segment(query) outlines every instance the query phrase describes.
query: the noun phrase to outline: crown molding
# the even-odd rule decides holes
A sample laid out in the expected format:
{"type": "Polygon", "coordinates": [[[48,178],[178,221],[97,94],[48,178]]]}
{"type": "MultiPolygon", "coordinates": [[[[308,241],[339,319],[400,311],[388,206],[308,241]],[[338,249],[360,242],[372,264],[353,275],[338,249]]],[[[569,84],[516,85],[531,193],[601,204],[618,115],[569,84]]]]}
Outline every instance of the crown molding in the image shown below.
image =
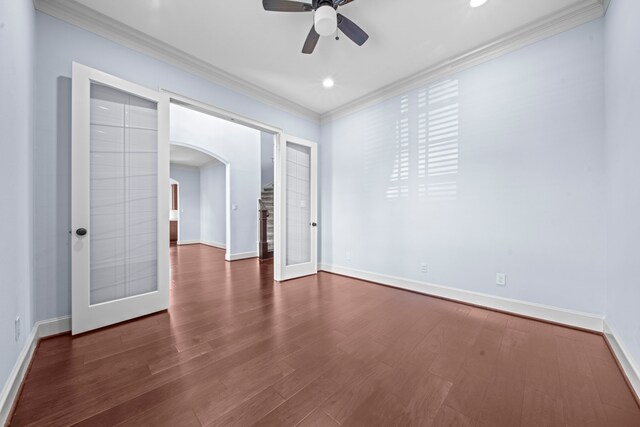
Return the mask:
{"type": "Polygon", "coordinates": [[[321,114],[224,71],[223,70],[93,10],[73,0],[33,0],[35,9],[97,34],[125,46],[166,62],[268,104],[316,122],[325,123],[347,115],[444,77],[464,70],[604,16],[611,0],[593,0],[566,8],[463,54],[404,78],[327,112],[321,114]]]}
{"type": "Polygon", "coordinates": [[[321,115],[321,123],[329,122],[404,93],[447,76],[470,68],[516,50],[604,16],[611,0],[591,0],[587,3],[568,7],[559,12],[545,17],[531,24],[509,33],[478,48],[454,58],[450,59],[393,83],[321,115]]]}
{"type": "Polygon", "coordinates": [[[34,6],[39,11],[99,35],[124,46],[171,64],[199,76],[275,107],[303,117],[317,123],[320,117],[319,113],[231,74],[223,70],[130,27],[73,0],[33,0],[34,6]]]}

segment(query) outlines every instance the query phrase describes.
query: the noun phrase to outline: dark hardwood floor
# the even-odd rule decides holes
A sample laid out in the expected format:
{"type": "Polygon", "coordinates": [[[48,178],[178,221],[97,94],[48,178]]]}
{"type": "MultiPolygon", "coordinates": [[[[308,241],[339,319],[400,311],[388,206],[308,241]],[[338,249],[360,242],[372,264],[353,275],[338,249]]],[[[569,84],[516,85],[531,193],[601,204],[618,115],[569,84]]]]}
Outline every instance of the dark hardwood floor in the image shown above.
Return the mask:
{"type": "Polygon", "coordinates": [[[171,310],[73,338],[67,334],[40,342],[10,425],[64,425],[197,426],[201,425],[400,426],[640,426],[640,411],[602,337],[583,332],[327,274],[276,284],[272,280],[272,266],[253,260],[225,263],[222,250],[200,245],[171,247],[172,277],[171,310]]]}

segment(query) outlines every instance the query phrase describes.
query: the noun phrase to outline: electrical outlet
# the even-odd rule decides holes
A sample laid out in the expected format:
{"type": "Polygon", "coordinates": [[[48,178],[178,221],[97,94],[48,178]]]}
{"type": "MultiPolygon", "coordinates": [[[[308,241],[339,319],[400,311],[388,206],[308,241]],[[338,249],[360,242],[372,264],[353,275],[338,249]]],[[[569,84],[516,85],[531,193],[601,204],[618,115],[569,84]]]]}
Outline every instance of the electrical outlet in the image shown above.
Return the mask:
{"type": "Polygon", "coordinates": [[[349,261],[351,260],[351,252],[349,251],[347,251],[345,255],[346,260],[349,261]]]}
{"type": "Polygon", "coordinates": [[[421,273],[426,274],[428,273],[428,266],[426,262],[422,262],[424,263],[421,263],[421,273]]]}
{"type": "Polygon", "coordinates": [[[506,286],[506,274],[504,273],[497,273],[496,276],[496,285],[501,286],[506,286]]]}
{"type": "Polygon", "coordinates": [[[15,320],[15,341],[18,341],[20,337],[20,317],[18,316],[15,320]]]}

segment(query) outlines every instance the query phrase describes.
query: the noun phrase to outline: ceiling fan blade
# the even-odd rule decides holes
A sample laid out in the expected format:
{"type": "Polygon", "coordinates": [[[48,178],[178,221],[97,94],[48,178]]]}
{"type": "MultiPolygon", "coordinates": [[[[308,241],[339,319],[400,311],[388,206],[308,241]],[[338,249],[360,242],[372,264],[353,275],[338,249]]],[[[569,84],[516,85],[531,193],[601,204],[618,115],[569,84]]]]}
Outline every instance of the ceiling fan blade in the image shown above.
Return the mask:
{"type": "Polygon", "coordinates": [[[338,28],[348,37],[354,42],[360,46],[361,46],[367,41],[369,37],[367,33],[365,32],[358,26],[350,20],[342,15],[338,13],[337,15],[338,21],[338,28]]]}
{"type": "Polygon", "coordinates": [[[334,6],[343,6],[347,4],[352,2],[354,0],[333,0],[334,6]]]}
{"type": "Polygon", "coordinates": [[[263,6],[266,11],[285,12],[304,12],[313,11],[313,7],[311,4],[303,2],[291,0],[263,0],[263,6]]]}
{"type": "Polygon", "coordinates": [[[312,54],[317,44],[320,37],[318,33],[316,31],[314,26],[312,26],[310,31],[304,44],[302,51],[302,53],[307,54],[312,54]]]}

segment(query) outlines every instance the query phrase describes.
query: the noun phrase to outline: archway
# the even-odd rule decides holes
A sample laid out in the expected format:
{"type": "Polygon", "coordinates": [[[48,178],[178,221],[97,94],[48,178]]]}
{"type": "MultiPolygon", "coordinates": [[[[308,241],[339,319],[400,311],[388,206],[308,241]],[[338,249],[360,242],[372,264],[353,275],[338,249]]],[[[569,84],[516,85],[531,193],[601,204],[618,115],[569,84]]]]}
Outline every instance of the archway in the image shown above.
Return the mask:
{"type": "MultiPolygon", "coordinates": [[[[192,144],[176,141],[171,141],[171,165],[172,169],[179,166],[190,167],[199,169],[198,191],[200,191],[198,207],[200,215],[208,211],[202,196],[207,194],[206,190],[199,186],[203,186],[203,178],[208,168],[213,163],[207,163],[206,157],[215,163],[221,164],[224,168],[224,242],[220,242],[218,238],[211,238],[206,229],[207,221],[202,221],[198,229],[198,238],[194,239],[191,235],[189,239],[183,239],[178,242],[180,244],[199,243],[208,245],[225,249],[225,260],[232,260],[233,248],[233,244],[231,236],[231,212],[232,208],[231,201],[231,167],[230,162],[218,154],[192,144]],[[176,160],[173,156],[175,151],[173,147],[178,147],[202,154],[199,156],[191,156],[188,161],[182,158],[176,160]]],[[[180,206],[178,216],[184,207],[180,206]]],[[[179,154],[184,158],[184,150],[179,154]]]]}

